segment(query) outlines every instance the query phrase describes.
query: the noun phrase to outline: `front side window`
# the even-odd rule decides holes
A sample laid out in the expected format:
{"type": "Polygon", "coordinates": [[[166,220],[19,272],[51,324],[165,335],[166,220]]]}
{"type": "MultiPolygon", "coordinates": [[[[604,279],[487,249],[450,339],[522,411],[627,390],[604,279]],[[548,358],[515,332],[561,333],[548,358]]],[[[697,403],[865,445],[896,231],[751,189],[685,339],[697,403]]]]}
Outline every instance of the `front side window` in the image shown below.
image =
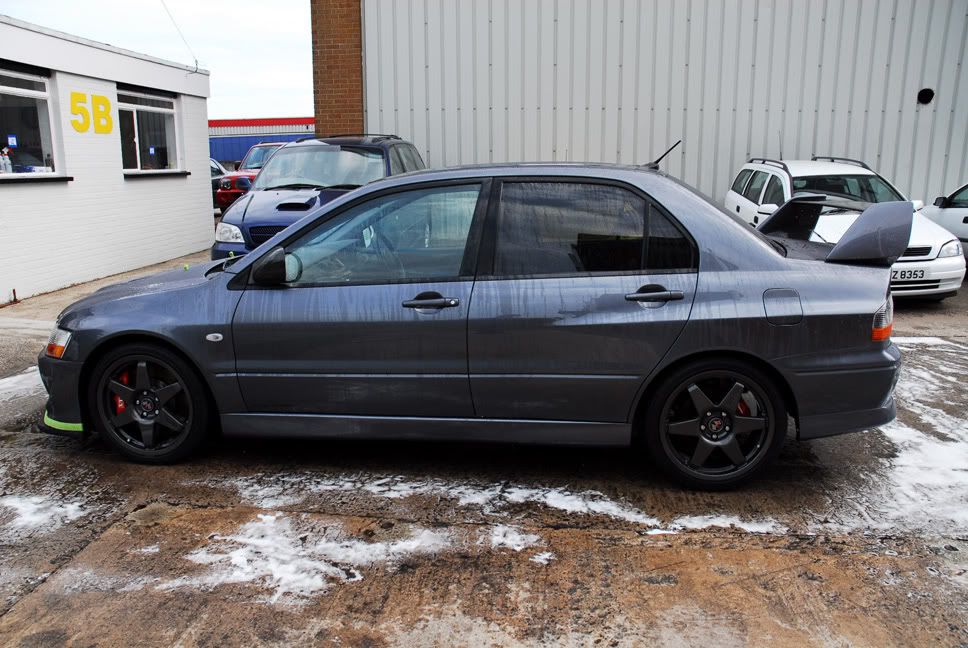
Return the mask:
{"type": "Polygon", "coordinates": [[[882,178],[876,175],[857,175],[800,176],[793,179],[793,192],[821,193],[871,203],[905,200],[882,178]]]}
{"type": "Polygon", "coordinates": [[[385,176],[384,158],[380,150],[350,148],[332,145],[313,144],[281,148],[270,157],[257,177],[252,189],[261,190],[279,188],[302,188],[360,186],[385,176]]]}
{"type": "Polygon", "coordinates": [[[286,248],[287,280],[291,285],[345,284],[350,283],[377,284],[452,279],[460,276],[467,240],[481,188],[479,184],[429,188],[406,191],[376,198],[351,208],[314,229],[286,248]]]}
{"type": "Polygon", "coordinates": [[[785,202],[783,189],[781,180],[775,175],[771,175],[770,179],[763,197],[763,204],[771,204],[780,205],[785,202]]]}
{"type": "Polygon", "coordinates": [[[13,174],[53,173],[55,169],[47,80],[43,77],[0,69],[0,174],[13,174]]]}
{"type": "Polygon", "coordinates": [[[954,207],[959,208],[968,207],[968,185],[967,185],[951,196],[950,207],[954,207]]]}
{"type": "Polygon", "coordinates": [[[173,98],[138,93],[118,91],[119,130],[121,139],[122,163],[125,170],[162,170],[178,168],[175,119],[175,103],[173,98]]]}
{"type": "Polygon", "coordinates": [[[494,274],[498,276],[531,276],[678,270],[692,267],[692,245],[668,218],[641,197],[623,188],[603,184],[560,182],[505,182],[502,187],[495,248],[494,274]]]}
{"type": "Polygon", "coordinates": [[[759,204],[760,195],[764,186],[770,175],[762,171],[756,171],[753,175],[743,194],[744,197],[754,203],[759,204]]]}

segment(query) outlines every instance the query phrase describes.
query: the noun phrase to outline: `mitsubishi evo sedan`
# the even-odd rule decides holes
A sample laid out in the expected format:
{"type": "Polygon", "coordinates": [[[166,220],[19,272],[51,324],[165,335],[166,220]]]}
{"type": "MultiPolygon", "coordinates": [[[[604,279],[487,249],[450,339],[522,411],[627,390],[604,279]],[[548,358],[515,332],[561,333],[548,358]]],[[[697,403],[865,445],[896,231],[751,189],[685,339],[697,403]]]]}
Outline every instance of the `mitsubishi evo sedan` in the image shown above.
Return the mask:
{"type": "Polygon", "coordinates": [[[50,397],[44,419],[47,430],[78,435],[97,433],[131,460],[153,463],[175,462],[195,452],[209,435],[316,438],[409,439],[635,447],[671,476],[692,487],[725,488],[742,483],[771,465],[791,429],[801,440],[872,428],[892,420],[900,354],[891,340],[890,266],[903,251],[910,235],[912,207],[908,202],[879,203],[860,215],[835,245],[810,241],[786,245],[765,237],[677,180],[649,168],[602,165],[528,164],[425,171],[379,180],[325,204],[243,256],[109,286],[79,301],[62,312],[38,364],[50,397]]]}

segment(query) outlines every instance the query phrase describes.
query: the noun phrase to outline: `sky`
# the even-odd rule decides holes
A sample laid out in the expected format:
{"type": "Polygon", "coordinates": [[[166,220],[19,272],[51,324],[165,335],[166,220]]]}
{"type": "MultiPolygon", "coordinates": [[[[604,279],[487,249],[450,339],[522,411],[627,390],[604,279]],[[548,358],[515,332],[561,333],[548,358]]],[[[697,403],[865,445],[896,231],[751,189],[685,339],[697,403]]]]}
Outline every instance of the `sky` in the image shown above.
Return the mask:
{"type": "Polygon", "coordinates": [[[46,27],[190,66],[197,56],[199,67],[210,72],[209,118],[313,116],[311,34],[309,0],[164,0],[195,56],[183,42],[160,0],[0,0],[0,13],[46,27]]]}

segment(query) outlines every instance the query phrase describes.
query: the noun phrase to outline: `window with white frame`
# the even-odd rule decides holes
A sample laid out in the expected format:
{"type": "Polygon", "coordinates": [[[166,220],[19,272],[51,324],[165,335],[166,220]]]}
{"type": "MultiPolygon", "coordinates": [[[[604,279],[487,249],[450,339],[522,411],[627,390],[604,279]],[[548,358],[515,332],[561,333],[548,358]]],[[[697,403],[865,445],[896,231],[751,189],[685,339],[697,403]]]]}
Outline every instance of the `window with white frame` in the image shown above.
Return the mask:
{"type": "Polygon", "coordinates": [[[130,90],[119,85],[118,92],[118,108],[123,168],[128,171],[141,170],[147,171],[173,169],[178,168],[178,158],[175,119],[175,101],[173,96],[130,90]]]}
{"type": "Polygon", "coordinates": [[[46,76],[0,67],[0,175],[54,173],[55,169],[50,110],[50,101],[46,76]]]}

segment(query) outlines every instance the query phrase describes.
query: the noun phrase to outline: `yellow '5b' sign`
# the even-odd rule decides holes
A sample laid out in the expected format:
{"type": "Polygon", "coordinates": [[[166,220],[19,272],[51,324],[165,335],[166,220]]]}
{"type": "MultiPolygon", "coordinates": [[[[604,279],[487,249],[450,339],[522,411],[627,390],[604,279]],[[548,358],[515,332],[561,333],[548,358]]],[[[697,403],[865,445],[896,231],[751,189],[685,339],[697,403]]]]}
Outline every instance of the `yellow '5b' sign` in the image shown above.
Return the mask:
{"type": "Polygon", "coordinates": [[[104,134],[112,132],[113,124],[110,101],[107,97],[99,95],[90,95],[90,110],[87,105],[88,101],[87,95],[79,92],[70,92],[70,113],[77,118],[71,120],[72,127],[79,132],[88,132],[92,125],[95,133],[104,134]]]}

